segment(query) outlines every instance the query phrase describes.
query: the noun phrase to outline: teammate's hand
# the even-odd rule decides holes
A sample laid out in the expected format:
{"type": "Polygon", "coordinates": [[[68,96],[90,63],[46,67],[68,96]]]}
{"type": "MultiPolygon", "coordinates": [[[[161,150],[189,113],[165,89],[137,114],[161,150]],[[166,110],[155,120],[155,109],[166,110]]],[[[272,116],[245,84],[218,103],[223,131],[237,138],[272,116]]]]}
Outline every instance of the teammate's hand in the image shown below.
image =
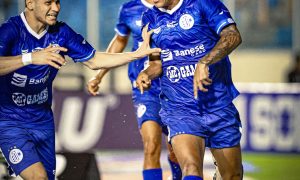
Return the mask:
{"type": "Polygon", "coordinates": [[[145,72],[141,71],[136,80],[137,87],[140,91],[142,95],[146,89],[147,90],[150,89],[151,85],[151,80],[150,80],[148,75],[145,72]]]}
{"type": "Polygon", "coordinates": [[[63,47],[54,47],[50,46],[40,51],[34,52],[32,54],[32,64],[41,65],[47,65],[47,64],[55,68],[60,69],[60,67],[66,64],[66,60],[58,53],[59,51],[66,52],[67,52],[67,49],[63,47]]]}
{"type": "Polygon", "coordinates": [[[95,77],[92,78],[92,80],[91,78],[87,84],[87,89],[90,94],[94,96],[96,96],[99,92],[98,93],[99,89],[99,85],[101,82],[101,80],[95,77]]]}
{"type": "Polygon", "coordinates": [[[209,78],[209,73],[208,66],[205,64],[198,62],[194,75],[193,83],[194,95],[195,99],[199,98],[198,97],[198,90],[205,92],[209,91],[208,90],[208,89],[204,87],[207,86],[211,84],[212,83],[212,79],[209,78]]]}
{"type": "Polygon", "coordinates": [[[148,25],[150,24],[148,24],[143,28],[142,32],[143,42],[141,46],[135,51],[133,52],[136,59],[140,59],[140,58],[144,57],[153,53],[157,53],[161,52],[161,49],[159,48],[152,48],[151,50],[149,43],[150,43],[151,35],[153,32],[153,30],[149,31],[148,30],[148,25]]]}

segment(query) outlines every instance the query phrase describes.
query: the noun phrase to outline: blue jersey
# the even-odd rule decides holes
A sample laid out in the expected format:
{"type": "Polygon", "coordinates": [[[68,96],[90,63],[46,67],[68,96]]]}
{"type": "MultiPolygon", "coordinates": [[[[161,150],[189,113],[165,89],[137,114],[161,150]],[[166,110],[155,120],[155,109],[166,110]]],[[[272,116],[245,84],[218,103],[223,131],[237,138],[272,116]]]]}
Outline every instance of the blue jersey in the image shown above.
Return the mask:
{"type": "MultiPolygon", "coordinates": [[[[54,128],[53,116],[51,108],[52,96],[52,83],[56,75],[58,70],[49,65],[35,65],[31,64],[23,67],[13,72],[3,76],[0,76],[0,82],[1,86],[0,91],[0,126],[18,126],[29,128],[50,129],[54,128]]],[[[23,13],[18,16],[12,17],[0,27],[0,56],[14,56],[41,50],[51,45],[65,47],[69,50],[66,53],[58,52],[62,55],[68,55],[76,62],[81,62],[86,61],[93,57],[95,52],[94,48],[84,40],[82,36],[74,32],[69,26],[62,22],[57,22],[56,25],[47,27],[45,31],[40,34],[35,33],[29,26],[23,13]]]]}
{"type": "Polygon", "coordinates": [[[208,53],[212,50],[220,38],[219,33],[227,26],[235,23],[226,7],[218,0],[180,0],[178,4],[171,10],[159,9],[155,7],[146,11],[143,17],[143,25],[149,23],[149,28],[154,30],[152,37],[152,44],[162,49],[161,56],[163,71],[163,76],[161,77],[162,101],[162,108],[164,108],[164,103],[169,104],[168,109],[172,109],[184,112],[186,107],[194,107],[198,110],[204,109],[208,111],[215,111],[230,104],[234,98],[239,94],[234,86],[231,77],[231,66],[228,56],[217,63],[209,66],[209,75],[213,81],[212,85],[208,86],[209,91],[206,93],[200,92],[198,101],[194,99],[193,90],[193,77],[197,62],[208,53]]]}
{"type": "MultiPolygon", "coordinates": [[[[133,0],[126,3],[121,6],[119,14],[119,18],[115,28],[116,33],[121,36],[128,36],[132,33],[133,43],[132,51],[135,51],[143,41],[141,34],[142,25],[142,21],[141,19],[143,12],[150,8],[154,7],[144,0],[133,0]]],[[[149,62],[147,56],[145,58],[131,62],[128,66],[128,75],[133,87],[133,99],[140,94],[139,90],[136,88],[136,84],[135,82],[137,77],[139,73],[147,67],[149,62]]],[[[157,97],[160,92],[160,86],[159,79],[157,79],[153,81],[152,80],[151,89],[143,95],[143,99],[151,98],[153,94],[157,97]]]]}

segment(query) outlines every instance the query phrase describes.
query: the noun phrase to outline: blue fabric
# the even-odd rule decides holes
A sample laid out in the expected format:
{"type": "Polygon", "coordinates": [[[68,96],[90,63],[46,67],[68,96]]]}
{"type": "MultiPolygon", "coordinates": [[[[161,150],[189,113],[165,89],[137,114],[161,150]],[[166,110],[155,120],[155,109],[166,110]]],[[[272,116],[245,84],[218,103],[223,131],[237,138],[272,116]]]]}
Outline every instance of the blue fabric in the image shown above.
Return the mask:
{"type": "MultiPolygon", "coordinates": [[[[53,129],[53,115],[51,110],[52,98],[52,83],[58,71],[57,69],[49,65],[35,65],[31,64],[18,69],[15,71],[0,77],[0,82],[1,86],[0,91],[0,126],[11,123],[15,123],[23,127],[45,129],[53,129]]],[[[94,56],[95,50],[82,36],[76,33],[66,24],[62,22],[58,22],[54,25],[49,27],[43,32],[38,35],[30,28],[26,20],[24,13],[18,16],[12,17],[0,26],[0,56],[15,56],[42,50],[50,45],[64,47],[68,49],[67,53],[57,52],[61,55],[68,55],[76,62],[86,61],[94,56]]]]}
{"type": "Polygon", "coordinates": [[[201,177],[197,176],[186,176],[182,179],[185,180],[203,180],[201,177]]]}
{"type": "Polygon", "coordinates": [[[180,167],[178,163],[177,165],[177,163],[173,162],[168,158],[168,161],[171,169],[172,175],[172,180],[181,180],[182,178],[182,172],[180,167]]]}
{"type": "Polygon", "coordinates": [[[55,158],[55,147],[54,136],[55,138],[54,130],[40,130],[26,129],[15,127],[11,127],[8,129],[4,128],[0,128],[0,134],[1,132],[0,141],[0,147],[4,156],[8,163],[10,172],[18,175],[25,169],[31,165],[37,162],[41,162],[45,168],[48,176],[48,180],[54,180],[54,175],[56,163],[55,158]]]}
{"type": "MultiPolygon", "coordinates": [[[[141,17],[144,11],[145,11],[153,6],[145,1],[137,0],[132,0],[125,3],[120,8],[118,21],[115,27],[116,33],[121,36],[127,36],[131,35],[133,39],[133,44],[132,51],[135,51],[141,44],[143,40],[141,35],[142,31],[142,22],[141,17]]],[[[133,98],[139,98],[140,93],[136,86],[135,82],[137,77],[139,73],[147,67],[149,63],[148,56],[139,60],[134,61],[128,64],[128,76],[132,84],[133,98]]],[[[159,79],[154,79],[151,84],[151,89],[143,94],[143,99],[154,99],[151,97],[158,97],[160,90],[160,83],[159,79]]]]}
{"type": "Polygon", "coordinates": [[[143,179],[146,180],[162,180],[162,169],[160,168],[156,168],[158,169],[151,169],[143,170],[143,179]]]}
{"type": "Polygon", "coordinates": [[[212,50],[220,38],[219,33],[227,26],[235,23],[226,7],[218,0],[181,0],[172,10],[168,11],[156,8],[150,9],[145,12],[142,18],[143,25],[149,24],[149,29],[154,30],[151,40],[154,45],[162,49],[160,58],[162,62],[163,73],[161,77],[161,96],[162,110],[170,114],[179,113],[185,114],[187,112],[195,113],[205,110],[211,112],[221,109],[231,103],[232,101],[239,93],[233,84],[231,76],[231,65],[228,56],[218,62],[209,66],[209,75],[213,82],[208,88],[208,92],[203,93],[199,91],[198,100],[194,100],[193,85],[193,77],[198,61],[212,50]]]}

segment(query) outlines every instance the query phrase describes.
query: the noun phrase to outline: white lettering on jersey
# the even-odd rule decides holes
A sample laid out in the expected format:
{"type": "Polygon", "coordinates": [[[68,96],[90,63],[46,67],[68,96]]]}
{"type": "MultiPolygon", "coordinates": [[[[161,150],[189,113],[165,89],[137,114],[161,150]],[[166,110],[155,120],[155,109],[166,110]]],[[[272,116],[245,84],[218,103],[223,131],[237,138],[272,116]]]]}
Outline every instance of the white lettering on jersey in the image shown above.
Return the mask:
{"type": "Polygon", "coordinates": [[[181,16],[179,20],[179,24],[182,29],[187,30],[193,27],[194,23],[194,18],[189,14],[185,14],[181,16]]]}
{"type": "Polygon", "coordinates": [[[29,80],[29,84],[31,84],[35,85],[43,83],[44,84],[48,79],[50,74],[50,70],[45,77],[39,79],[35,79],[33,78],[29,80]]]}
{"type": "Polygon", "coordinates": [[[176,57],[177,56],[189,56],[187,55],[193,56],[204,53],[205,51],[206,53],[206,50],[203,44],[199,44],[201,45],[198,45],[189,49],[181,50],[175,50],[173,51],[176,57]]]}
{"type": "Polygon", "coordinates": [[[16,105],[21,106],[25,106],[26,104],[30,105],[31,104],[41,104],[47,101],[48,99],[48,90],[46,87],[44,90],[37,94],[29,95],[26,96],[25,94],[21,93],[13,93],[12,95],[12,99],[16,105]]]}
{"type": "Polygon", "coordinates": [[[19,87],[25,87],[27,79],[27,76],[26,75],[22,75],[17,73],[14,73],[12,79],[11,84],[12,84],[19,87]]]}
{"type": "Polygon", "coordinates": [[[182,66],[178,68],[179,67],[174,66],[170,66],[167,68],[166,75],[171,82],[174,83],[178,82],[180,79],[184,79],[194,75],[194,74],[197,64],[192,64],[190,65],[182,66]]]}
{"type": "Polygon", "coordinates": [[[168,28],[173,28],[177,26],[179,24],[175,21],[174,21],[167,23],[167,25],[168,28]]]}

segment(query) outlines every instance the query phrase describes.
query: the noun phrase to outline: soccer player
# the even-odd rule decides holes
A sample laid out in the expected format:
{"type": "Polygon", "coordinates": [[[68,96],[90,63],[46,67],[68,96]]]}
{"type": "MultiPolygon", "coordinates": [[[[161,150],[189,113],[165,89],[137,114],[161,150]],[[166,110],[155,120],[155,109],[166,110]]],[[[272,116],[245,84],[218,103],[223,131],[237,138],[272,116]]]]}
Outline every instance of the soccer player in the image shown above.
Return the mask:
{"type": "Polygon", "coordinates": [[[12,174],[20,175],[24,180],[43,180],[48,179],[53,180],[55,176],[55,143],[53,113],[51,109],[52,93],[52,83],[58,71],[65,63],[64,55],[68,55],[76,62],[80,62],[92,69],[109,68],[121,65],[143,57],[154,52],[159,52],[159,49],[150,49],[148,44],[151,32],[143,31],[144,42],[137,51],[133,52],[116,54],[96,52],[94,48],[80,35],[74,32],[66,23],[56,21],[60,10],[60,4],[59,0],[25,0],[26,6],[24,12],[17,16],[11,18],[0,26],[0,82],[1,86],[0,91],[0,147],[2,152],[9,165],[12,174]]]}
{"type": "Polygon", "coordinates": [[[228,56],[241,42],[241,36],[227,8],[218,0],[153,0],[155,7],[145,12],[142,19],[144,24],[150,24],[148,28],[153,30],[152,44],[162,49],[161,53],[155,53],[150,56],[150,66],[139,74],[137,81],[138,87],[143,91],[151,85],[151,80],[161,75],[161,92],[160,96],[162,109],[160,113],[162,120],[168,127],[170,141],[181,168],[185,180],[203,180],[203,159],[205,146],[210,147],[211,151],[217,162],[219,170],[223,180],[236,180],[242,178],[242,171],[240,141],[241,135],[240,129],[241,125],[238,112],[232,102],[239,93],[234,86],[231,77],[231,65],[228,56]]]}
{"type": "MultiPolygon", "coordinates": [[[[144,155],[143,176],[145,180],[162,180],[162,171],[160,163],[161,143],[161,137],[164,126],[159,115],[160,105],[159,99],[160,87],[159,79],[153,80],[151,89],[142,95],[137,88],[135,80],[140,72],[147,67],[149,62],[148,58],[142,58],[141,60],[129,63],[128,71],[128,75],[132,85],[132,98],[134,105],[137,119],[144,146],[144,155]]],[[[141,34],[142,25],[141,18],[143,12],[149,8],[152,8],[151,0],[132,0],[123,4],[120,9],[118,22],[115,28],[116,33],[109,46],[108,47],[107,52],[118,53],[123,51],[127,44],[130,34],[132,34],[133,40],[133,46],[132,51],[135,51],[143,41],[141,34]]],[[[96,95],[103,77],[110,69],[105,70],[102,70],[88,82],[88,90],[92,95],[96,95]]],[[[170,153],[168,159],[171,168],[172,174],[174,180],[181,180],[181,171],[171,147],[168,147],[170,153]]],[[[166,128],[164,133],[167,133],[166,128]]],[[[168,146],[170,146],[168,142],[168,146]]]]}

